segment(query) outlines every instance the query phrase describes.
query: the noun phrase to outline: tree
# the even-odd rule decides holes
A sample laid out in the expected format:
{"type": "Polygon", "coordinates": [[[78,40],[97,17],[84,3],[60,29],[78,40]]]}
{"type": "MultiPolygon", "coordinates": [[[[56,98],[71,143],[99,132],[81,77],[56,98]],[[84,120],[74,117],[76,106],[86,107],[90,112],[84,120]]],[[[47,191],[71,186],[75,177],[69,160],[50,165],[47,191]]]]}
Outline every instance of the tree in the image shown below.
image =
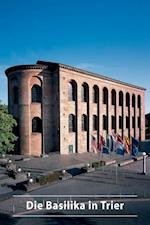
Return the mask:
{"type": "Polygon", "coordinates": [[[13,134],[13,130],[16,125],[17,127],[17,124],[13,116],[8,113],[7,106],[3,104],[0,101],[0,153],[4,153],[15,150],[14,149],[14,143],[17,139],[17,137],[13,134]]]}

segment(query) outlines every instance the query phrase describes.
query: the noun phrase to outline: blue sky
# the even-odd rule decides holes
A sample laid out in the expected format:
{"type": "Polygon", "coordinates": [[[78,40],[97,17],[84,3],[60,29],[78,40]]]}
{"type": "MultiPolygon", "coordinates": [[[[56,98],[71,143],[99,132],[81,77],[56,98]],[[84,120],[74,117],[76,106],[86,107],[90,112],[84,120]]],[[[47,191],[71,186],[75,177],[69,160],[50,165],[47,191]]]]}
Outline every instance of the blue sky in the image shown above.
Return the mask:
{"type": "Polygon", "coordinates": [[[19,64],[30,64],[35,63],[38,59],[42,60],[55,61],[79,67],[88,70],[109,76],[110,77],[142,86],[146,88],[146,112],[150,112],[150,30],[150,1],[148,0],[66,0],[5,0],[1,0],[0,3],[0,90],[0,99],[7,104],[7,81],[3,72],[7,67],[19,64]]]}

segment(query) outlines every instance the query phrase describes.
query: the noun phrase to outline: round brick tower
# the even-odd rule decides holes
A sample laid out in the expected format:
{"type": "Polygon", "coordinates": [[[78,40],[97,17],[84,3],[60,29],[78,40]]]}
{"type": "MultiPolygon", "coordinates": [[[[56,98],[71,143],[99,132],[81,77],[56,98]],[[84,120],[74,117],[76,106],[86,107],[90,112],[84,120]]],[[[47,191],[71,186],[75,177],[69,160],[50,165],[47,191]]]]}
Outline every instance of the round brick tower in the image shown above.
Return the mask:
{"type": "Polygon", "coordinates": [[[48,66],[42,65],[35,64],[37,65],[25,65],[15,66],[7,69],[5,73],[6,73],[8,80],[8,99],[9,111],[14,117],[17,121],[18,125],[18,137],[19,135],[17,146],[18,152],[24,155],[36,155],[38,156],[42,154],[43,138],[43,131],[42,126],[43,128],[42,115],[42,94],[43,72],[44,74],[48,66]]]}

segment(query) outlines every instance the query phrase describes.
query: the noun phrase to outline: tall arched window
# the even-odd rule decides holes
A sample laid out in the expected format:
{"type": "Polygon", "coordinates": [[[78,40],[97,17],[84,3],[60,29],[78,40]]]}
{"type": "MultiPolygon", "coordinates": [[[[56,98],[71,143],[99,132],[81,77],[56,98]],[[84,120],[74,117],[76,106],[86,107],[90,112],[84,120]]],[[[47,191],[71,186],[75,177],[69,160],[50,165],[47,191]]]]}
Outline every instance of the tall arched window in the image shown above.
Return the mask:
{"type": "Polygon", "coordinates": [[[105,115],[103,115],[103,130],[107,130],[108,120],[107,121],[107,116],[105,115]]]}
{"type": "Polygon", "coordinates": [[[14,104],[18,104],[18,98],[19,90],[17,86],[14,86],[13,89],[13,98],[14,104]]]}
{"type": "Polygon", "coordinates": [[[81,118],[81,127],[82,131],[87,131],[88,123],[87,119],[87,115],[83,114],[81,118]]]}
{"type": "Polygon", "coordinates": [[[76,101],[77,95],[77,85],[75,81],[73,80],[69,82],[68,85],[68,100],[71,101],[76,101]]]}
{"type": "Polygon", "coordinates": [[[105,86],[103,89],[103,104],[108,104],[108,90],[105,86]]]}
{"type": "Polygon", "coordinates": [[[130,96],[128,92],[126,94],[126,107],[129,107],[130,105],[130,96]]]}
{"type": "Polygon", "coordinates": [[[116,105],[116,91],[113,89],[112,88],[111,95],[111,103],[112,105],[116,105]]]}
{"type": "Polygon", "coordinates": [[[135,107],[135,94],[133,94],[132,97],[132,107],[135,107]]]}
{"type": "Polygon", "coordinates": [[[71,114],[70,113],[68,120],[69,120],[68,123],[69,127],[67,128],[69,128],[69,132],[75,132],[76,130],[76,122],[75,115],[71,114]]]}
{"type": "Polygon", "coordinates": [[[142,96],[138,95],[138,103],[137,101],[138,108],[141,108],[141,97],[142,96]]]}
{"type": "Polygon", "coordinates": [[[98,117],[95,115],[93,115],[93,130],[98,130],[98,117]]]}
{"type": "Polygon", "coordinates": [[[119,106],[123,106],[123,92],[121,90],[119,93],[119,106]]]}
{"type": "Polygon", "coordinates": [[[89,98],[89,88],[87,83],[83,83],[81,87],[81,101],[84,102],[88,102],[89,98]]]}
{"type": "Polygon", "coordinates": [[[38,85],[33,85],[32,89],[31,93],[32,91],[32,102],[41,103],[42,101],[42,90],[40,86],[38,85]]]}
{"type": "Polygon", "coordinates": [[[32,120],[32,132],[36,132],[41,133],[42,131],[42,120],[38,117],[34,117],[32,120]]]}
{"type": "Polygon", "coordinates": [[[99,89],[97,85],[94,85],[93,90],[93,103],[98,103],[99,99],[99,89]]]}

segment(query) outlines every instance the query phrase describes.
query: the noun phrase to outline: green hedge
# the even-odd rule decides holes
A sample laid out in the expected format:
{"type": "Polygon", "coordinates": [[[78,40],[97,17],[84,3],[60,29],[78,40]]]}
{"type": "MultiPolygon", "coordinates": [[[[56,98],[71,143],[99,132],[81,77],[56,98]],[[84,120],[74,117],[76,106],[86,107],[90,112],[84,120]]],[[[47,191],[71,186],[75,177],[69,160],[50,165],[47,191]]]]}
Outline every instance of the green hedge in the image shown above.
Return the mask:
{"type": "Polygon", "coordinates": [[[40,184],[41,185],[42,185],[52,182],[59,180],[59,177],[61,173],[57,171],[55,171],[55,172],[43,175],[40,176],[36,178],[36,182],[40,184]]]}
{"type": "Polygon", "coordinates": [[[97,168],[103,166],[105,166],[105,161],[101,161],[103,160],[99,161],[92,162],[92,166],[93,168],[97,168]]]}

